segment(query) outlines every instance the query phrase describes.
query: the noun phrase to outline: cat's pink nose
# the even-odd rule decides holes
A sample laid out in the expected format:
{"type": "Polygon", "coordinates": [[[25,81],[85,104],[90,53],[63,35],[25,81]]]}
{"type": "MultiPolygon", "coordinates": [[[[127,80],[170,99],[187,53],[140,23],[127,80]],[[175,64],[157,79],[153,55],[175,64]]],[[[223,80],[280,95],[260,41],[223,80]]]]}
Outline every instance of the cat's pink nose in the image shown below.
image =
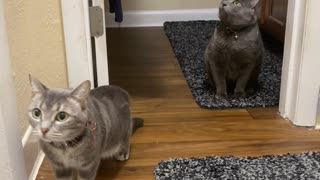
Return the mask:
{"type": "Polygon", "coordinates": [[[40,129],[44,136],[49,130],[48,128],[40,128],[40,129]]]}

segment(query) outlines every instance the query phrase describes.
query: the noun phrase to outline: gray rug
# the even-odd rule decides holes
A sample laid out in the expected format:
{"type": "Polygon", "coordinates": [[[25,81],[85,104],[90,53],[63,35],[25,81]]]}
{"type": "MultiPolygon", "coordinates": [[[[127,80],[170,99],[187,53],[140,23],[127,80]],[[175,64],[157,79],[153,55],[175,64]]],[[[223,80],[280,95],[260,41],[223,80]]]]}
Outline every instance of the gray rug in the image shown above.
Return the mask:
{"type": "Polygon", "coordinates": [[[237,180],[266,180],[264,179],[273,180],[313,180],[320,179],[320,153],[304,153],[306,154],[275,156],[267,156],[255,158],[217,157],[182,159],[175,159],[161,162],[155,169],[155,180],[216,180],[220,179],[237,180]]]}
{"type": "Polygon", "coordinates": [[[214,92],[207,82],[207,75],[205,70],[204,57],[204,52],[210,38],[214,32],[216,21],[189,21],[185,22],[166,22],[164,25],[164,30],[170,42],[188,84],[195,100],[200,107],[210,109],[222,109],[239,108],[262,107],[276,106],[279,102],[280,86],[282,63],[282,57],[283,51],[281,45],[268,37],[264,37],[265,51],[265,55],[261,74],[259,78],[260,90],[252,96],[245,98],[238,98],[218,99],[214,96],[214,92]]]}

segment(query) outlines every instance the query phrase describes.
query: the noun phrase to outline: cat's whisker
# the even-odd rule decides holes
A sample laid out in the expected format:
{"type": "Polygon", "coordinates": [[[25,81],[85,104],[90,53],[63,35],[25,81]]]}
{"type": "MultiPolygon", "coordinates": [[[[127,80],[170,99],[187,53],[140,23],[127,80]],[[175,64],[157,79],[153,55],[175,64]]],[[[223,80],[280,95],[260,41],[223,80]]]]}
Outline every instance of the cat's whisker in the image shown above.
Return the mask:
{"type": "Polygon", "coordinates": [[[75,140],[71,140],[72,143],[74,143],[74,145],[78,145],[79,143],[79,142],[75,140]]]}
{"type": "Polygon", "coordinates": [[[55,132],[51,134],[62,136],[63,134],[62,133],[58,133],[55,132]]]}
{"type": "Polygon", "coordinates": [[[30,133],[32,133],[32,135],[36,136],[40,136],[40,133],[38,131],[34,130],[30,133]]]}
{"type": "Polygon", "coordinates": [[[55,131],[60,131],[54,126],[51,128],[55,131]]]}
{"type": "Polygon", "coordinates": [[[67,144],[66,142],[64,143],[67,149],[69,148],[68,142],[67,144]]]}
{"type": "Polygon", "coordinates": [[[61,136],[53,135],[49,135],[53,138],[59,138],[61,136]]]}

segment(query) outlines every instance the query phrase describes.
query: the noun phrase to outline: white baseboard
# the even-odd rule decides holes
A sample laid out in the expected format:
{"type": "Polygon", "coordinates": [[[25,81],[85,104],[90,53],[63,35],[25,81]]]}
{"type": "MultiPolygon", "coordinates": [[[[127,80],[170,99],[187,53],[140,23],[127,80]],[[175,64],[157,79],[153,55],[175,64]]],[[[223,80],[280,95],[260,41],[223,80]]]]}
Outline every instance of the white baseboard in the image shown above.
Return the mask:
{"type": "Polygon", "coordinates": [[[32,133],[32,128],[33,127],[29,126],[26,131],[22,139],[22,143],[23,147],[25,147],[32,133]]]}
{"type": "Polygon", "coordinates": [[[38,155],[33,168],[29,176],[29,180],[36,180],[36,178],[37,176],[42,163],[45,157],[45,155],[41,150],[38,155]]]}
{"type": "Polygon", "coordinates": [[[25,164],[27,176],[29,180],[35,180],[41,165],[44,158],[44,154],[40,149],[37,139],[33,136],[32,132],[32,128],[33,127],[29,126],[22,139],[23,148],[24,154],[25,164]]]}
{"type": "Polygon", "coordinates": [[[163,23],[167,21],[179,21],[202,20],[218,20],[218,8],[211,9],[200,9],[182,10],[178,10],[144,11],[127,11],[123,13],[124,19],[121,24],[114,22],[114,15],[106,11],[106,26],[109,27],[144,27],[159,26],[163,26],[163,23]]]}

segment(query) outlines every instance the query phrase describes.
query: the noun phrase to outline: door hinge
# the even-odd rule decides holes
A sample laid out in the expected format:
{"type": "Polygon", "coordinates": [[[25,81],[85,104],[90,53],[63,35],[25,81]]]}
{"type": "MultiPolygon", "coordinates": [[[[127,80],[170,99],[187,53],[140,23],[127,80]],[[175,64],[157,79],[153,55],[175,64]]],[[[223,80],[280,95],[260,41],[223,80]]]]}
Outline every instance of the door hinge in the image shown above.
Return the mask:
{"type": "Polygon", "coordinates": [[[103,13],[103,9],[101,7],[97,6],[91,6],[93,7],[89,7],[89,11],[90,27],[90,35],[93,37],[98,37],[103,35],[104,31],[103,13]]]}

